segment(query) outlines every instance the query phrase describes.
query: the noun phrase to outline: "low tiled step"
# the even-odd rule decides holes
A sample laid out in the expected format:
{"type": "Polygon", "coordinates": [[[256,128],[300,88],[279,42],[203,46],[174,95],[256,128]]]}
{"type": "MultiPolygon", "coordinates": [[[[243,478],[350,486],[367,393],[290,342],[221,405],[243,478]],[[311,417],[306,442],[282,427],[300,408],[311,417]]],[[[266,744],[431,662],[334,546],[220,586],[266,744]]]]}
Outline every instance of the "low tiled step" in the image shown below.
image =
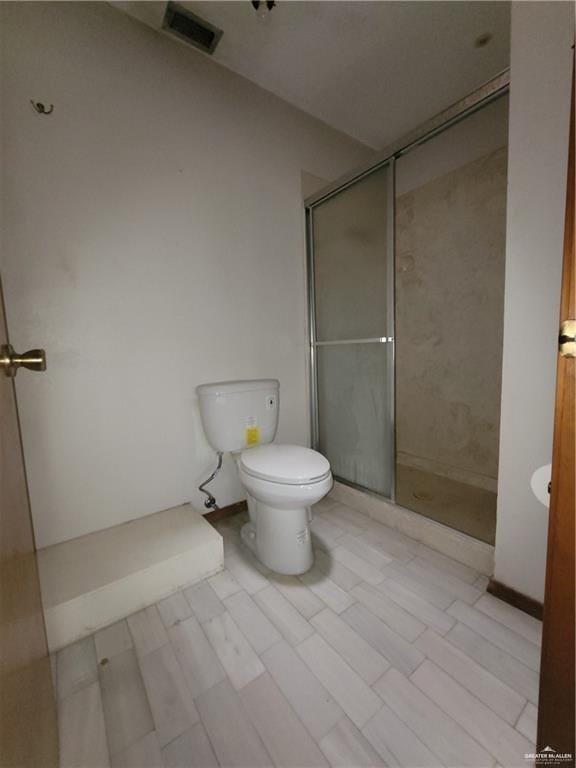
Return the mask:
{"type": "Polygon", "coordinates": [[[223,543],[221,535],[190,505],[182,505],[117,526],[38,550],[38,562],[49,650],[54,651],[163,598],[186,585],[195,583],[223,569],[223,543]]]}

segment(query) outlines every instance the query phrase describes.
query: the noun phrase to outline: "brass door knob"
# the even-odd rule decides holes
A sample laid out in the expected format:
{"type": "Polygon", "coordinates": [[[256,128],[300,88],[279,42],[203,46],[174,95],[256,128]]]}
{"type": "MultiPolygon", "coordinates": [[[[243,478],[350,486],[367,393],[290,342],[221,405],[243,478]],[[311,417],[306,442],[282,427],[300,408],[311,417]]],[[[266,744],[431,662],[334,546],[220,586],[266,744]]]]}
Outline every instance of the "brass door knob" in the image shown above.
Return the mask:
{"type": "Polygon", "coordinates": [[[560,355],[564,357],[572,358],[576,357],[576,319],[570,318],[563,322],[560,329],[559,346],[560,355]]]}
{"type": "Polygon", "coordinates": [[[10,344],[5,344],[0,347],[0,366],[8,377],[14,377],[20,367],[24,367],[30,370],[38,371],[42,371],[46,370],[46,355],[44,350],[40,349],[33,349],[21,354],[16,353],[10,344]]]}

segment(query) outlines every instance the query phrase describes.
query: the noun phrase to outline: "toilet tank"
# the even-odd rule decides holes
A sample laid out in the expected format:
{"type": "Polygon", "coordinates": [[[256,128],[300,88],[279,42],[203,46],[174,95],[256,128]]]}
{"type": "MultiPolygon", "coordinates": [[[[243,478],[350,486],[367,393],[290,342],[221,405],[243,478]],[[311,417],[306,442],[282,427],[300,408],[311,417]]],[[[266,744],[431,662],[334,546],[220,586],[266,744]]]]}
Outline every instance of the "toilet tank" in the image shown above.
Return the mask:
{"type": "Polygon", "coordinates": [[[240,451],[246,448],[271,443],[274,439],[277,431],[279,410],[279,381],[274,379],[261,379],[210,383],[196,387],[202,424],[208,441],[215,451],[240,451]]]}

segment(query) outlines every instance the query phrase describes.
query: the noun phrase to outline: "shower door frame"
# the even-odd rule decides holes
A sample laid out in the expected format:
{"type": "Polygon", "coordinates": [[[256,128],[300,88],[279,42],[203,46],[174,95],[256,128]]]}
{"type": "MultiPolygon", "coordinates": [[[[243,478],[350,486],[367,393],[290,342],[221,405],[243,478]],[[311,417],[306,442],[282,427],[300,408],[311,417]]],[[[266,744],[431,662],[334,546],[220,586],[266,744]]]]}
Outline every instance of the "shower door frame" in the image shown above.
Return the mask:
{"type": "Polygon", "coordinates": [[[388,445],[392,459],[390,496],[386,496],[344,478],[334,476],[339,482],[395,502],[396,453],[395,406],[395,262],[396,253],[395,232],[395,184],[396,160],[421,145],[495,101],[509,93],[510,83],[510,70],[506,69],[462,99],[378,153],[374,159],[334,181],[304,201],[306,232],[309,354],[309,386],[311,446],[317,450],[319,446],[319,438],[317,368],[317,347],[329,344],[374,343],[391,344],[390,364],[391,374],[385,394],[390,415],[391,435],[388,445]],[[388,166],[386,214],[388,228],[386,262],[387,281],[385,298],[388,336],[369,339],[318,342],[316,338],[314,235],[313,213],[315,208],[386,166],[388,166]]]}

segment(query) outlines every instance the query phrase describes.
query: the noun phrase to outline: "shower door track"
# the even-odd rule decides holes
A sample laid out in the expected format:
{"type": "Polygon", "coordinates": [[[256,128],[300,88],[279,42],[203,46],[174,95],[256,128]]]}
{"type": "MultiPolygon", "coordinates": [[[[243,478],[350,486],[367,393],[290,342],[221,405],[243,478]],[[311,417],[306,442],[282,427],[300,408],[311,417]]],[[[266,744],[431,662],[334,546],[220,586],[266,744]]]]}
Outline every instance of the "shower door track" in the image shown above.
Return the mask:
{"type": "Polygon", "coordinates": [[[372,343],[388,343],[393,342],[393,337],[373,337],[375,338],[353,339],[334,340],[324,341],[315,341],[314,343],[316,347],[320,346],[339,345],[361,344],[372,343]]]}
{"type": "Polygon", "coordinates": [[[510,70],[506,69],[492,79],[383,150],[373,159],[355,170],[344,175],[304,201],[305,209],[308,295],[310,425],[312,447],[318,449],[319,439],[317,369],[317,358],[316,349],[320,346],[367,343],[391,343],[391,373],[387,394],[391,418],[391,443],[389,447],[392,456],[391,489],[389,497],[335,475],[335,479],[347,485],[395,502],[396,470],[395,387],[395,160],[399,158],[498,99],[508,94],[510,85],[510,70]],[[386,165],[390,165],[388,196],[386,213],[389,225],[387,271],[387,326],[391,336],[362,339],[316,341],[316,314],[315,301],[313,209],[386,165]]]}

